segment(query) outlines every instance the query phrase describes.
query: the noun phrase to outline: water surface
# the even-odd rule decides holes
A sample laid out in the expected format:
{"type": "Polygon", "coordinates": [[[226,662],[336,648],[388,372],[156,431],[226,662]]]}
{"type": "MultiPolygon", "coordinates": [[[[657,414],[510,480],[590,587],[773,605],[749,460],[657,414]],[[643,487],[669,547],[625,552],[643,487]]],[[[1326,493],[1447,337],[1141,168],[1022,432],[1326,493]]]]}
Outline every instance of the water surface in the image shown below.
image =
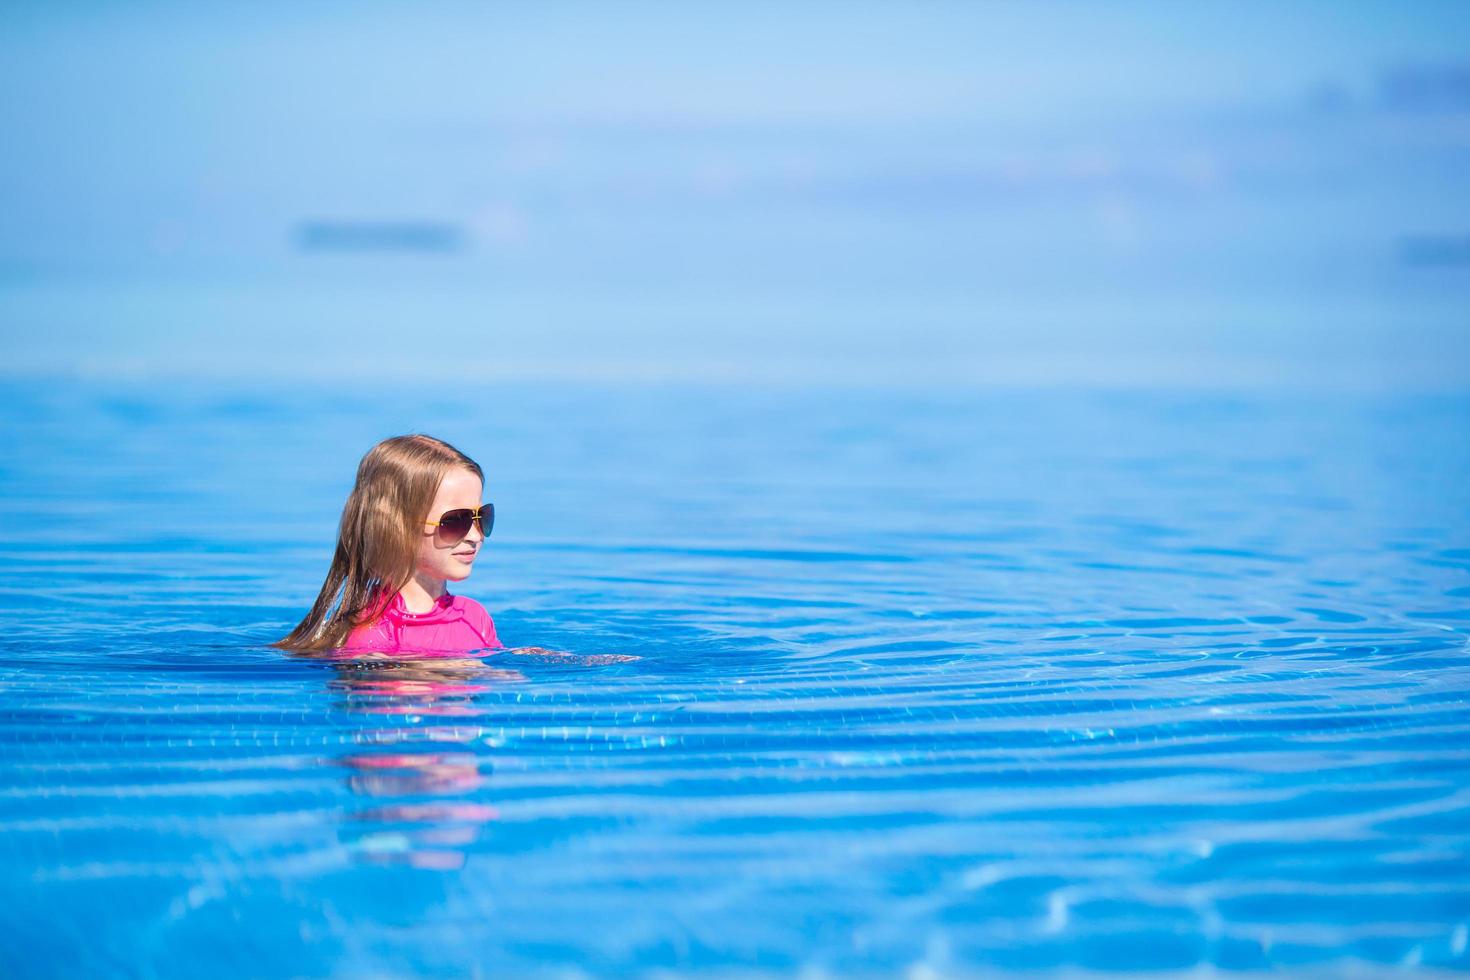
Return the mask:
{"type": "Polygon", "coordinates": [[[1374,976],[1402,967],[1466,969],[1470,913],[1470,398],[1431,395],[1041,391],[803,391],[781,388],[452,386],[390,391],[9,383],[0,404],[6,451],[0,464],[0,973],[10,976],[745,974],[962,976],[1019,972],[1268,971],[1374,976]],[[445,437],[482,462],[498,522],[485,560],[459,589],[486,604],[507,643],[568,650],[567,660],[497,655],[456,669],[335,667],[265,648],[303,613],[327,569],[335,521],[359,455],[378,438],[416,429],[445,437]]]}

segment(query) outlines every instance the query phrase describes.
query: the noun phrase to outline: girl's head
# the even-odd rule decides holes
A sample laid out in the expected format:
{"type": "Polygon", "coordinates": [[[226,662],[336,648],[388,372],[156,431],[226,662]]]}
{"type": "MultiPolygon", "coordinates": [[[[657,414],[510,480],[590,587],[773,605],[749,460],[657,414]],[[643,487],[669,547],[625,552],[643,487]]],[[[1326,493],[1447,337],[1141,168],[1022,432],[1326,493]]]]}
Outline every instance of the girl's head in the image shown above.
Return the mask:
{"type": "Polygon", "coordinates": [[[481,522],[471,522],[467,535],[459,537],[453,520],[444,528],[435,525],[447,511],[480,509],[484,473],[478,464],[446,442],[420,433],[385,439],[367,452],[358,466],[355,484],[343,509],[335,554],[322,590],[309,613],[288,636],[273,645],[291,649],[331,649],[342,645],[353,628],[380,613],[382,604],[403,588],[416,573],[429,578],[461,580],[468,576],[483,537],[481,522]]]}

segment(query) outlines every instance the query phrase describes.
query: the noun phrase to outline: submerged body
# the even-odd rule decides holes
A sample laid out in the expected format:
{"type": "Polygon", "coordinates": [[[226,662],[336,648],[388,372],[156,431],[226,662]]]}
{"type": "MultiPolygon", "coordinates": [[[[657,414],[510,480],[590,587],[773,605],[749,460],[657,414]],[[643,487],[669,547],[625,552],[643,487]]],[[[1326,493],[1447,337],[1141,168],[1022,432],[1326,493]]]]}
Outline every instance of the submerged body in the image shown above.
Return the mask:
{"type": "Polygon", "coordinates": [[[490,615],[477,601],[464,596],[452,595],[446,591],[435,599],[433,608],[424,613],[409,613],[402,593],[395,594],[376,620],[354,628],[340,652],[376,652],[391,653],[408,652],[460,656],[472,651],[504,649],[490,615]]]}

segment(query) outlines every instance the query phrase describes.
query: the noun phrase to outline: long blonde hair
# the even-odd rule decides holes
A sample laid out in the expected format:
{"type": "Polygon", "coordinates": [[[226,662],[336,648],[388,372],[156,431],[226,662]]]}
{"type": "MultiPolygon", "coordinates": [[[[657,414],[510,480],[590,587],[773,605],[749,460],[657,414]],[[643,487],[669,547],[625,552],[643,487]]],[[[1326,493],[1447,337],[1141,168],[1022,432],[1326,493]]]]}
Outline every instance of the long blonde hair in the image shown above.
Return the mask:
{"type": "Polygon", "coordinates": [[[341,647],[355,627],[373,622],[413,575],[424,517],[445,474],[455,467],[463,467],[484,481],[479,464],[444,441],[421,433],[387,438],[368,451],[359,464],[355,484],[343,508],[334,557],[324,583],[310,611],[288,635],[270,646],[291,650],[314,651],[341,647]]]}

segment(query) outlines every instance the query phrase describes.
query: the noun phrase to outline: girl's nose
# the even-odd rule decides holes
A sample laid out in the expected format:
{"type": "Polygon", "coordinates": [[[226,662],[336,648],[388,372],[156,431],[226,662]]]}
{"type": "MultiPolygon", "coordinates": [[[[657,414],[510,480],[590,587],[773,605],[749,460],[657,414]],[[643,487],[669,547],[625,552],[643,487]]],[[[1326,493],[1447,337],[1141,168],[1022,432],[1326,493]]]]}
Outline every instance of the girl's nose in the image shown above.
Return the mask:
{"type": "Polygon", "coordinates": [[[471,526],[466,538],[473,541],[480,542],[484,540],[484,535],[481,528],[481,523],[478,519],[471,522],[471,526]]]}

